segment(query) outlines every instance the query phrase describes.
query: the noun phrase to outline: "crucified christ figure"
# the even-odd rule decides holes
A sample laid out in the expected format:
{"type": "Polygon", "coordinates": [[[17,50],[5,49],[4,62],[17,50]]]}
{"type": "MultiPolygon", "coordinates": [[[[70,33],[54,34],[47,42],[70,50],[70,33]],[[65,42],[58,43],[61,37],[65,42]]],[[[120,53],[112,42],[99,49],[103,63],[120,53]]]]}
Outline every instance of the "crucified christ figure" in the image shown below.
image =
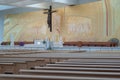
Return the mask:
{"type": "Polygon", "coordinates": [[[57,11],[52,11],[52,6],[50,4],[50,9],[49,7],[48,12],[44,12],[44,14],[48,14],[47,20],[48,28],[50,28],[50,32],[52,32],[52,13],[57,11]]]}
{"type": "Polygon", "coordinates": [[[48,15],[47,20],[48,28],[50,28],[50,32],[52,32],[52,13],[50,9],[48,11],[48,15]]]}

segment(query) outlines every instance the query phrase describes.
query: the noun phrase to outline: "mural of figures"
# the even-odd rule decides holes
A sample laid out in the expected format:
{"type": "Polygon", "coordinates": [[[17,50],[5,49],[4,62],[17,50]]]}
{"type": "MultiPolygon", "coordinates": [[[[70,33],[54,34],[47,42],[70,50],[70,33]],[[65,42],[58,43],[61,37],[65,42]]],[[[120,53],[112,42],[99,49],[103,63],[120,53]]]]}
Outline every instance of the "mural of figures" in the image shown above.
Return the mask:
{"type": "Polygon", "coordinates": [[[61,16],[58,14],[54,13],[53,16],[53,31],[57,34],[52,34],[55,36],[56,40],[57,42],[60,36],[60,32],[61,22],[61,16]]]}
{"type": "Polygon", "coordinates": [[[86,40],[84,39],[88,40],[93,36],[92,27],[91,23],[92,25],[91,19],[83,17],[75,16],[69,16],[67,19],[67,23],[66,23],[68,28],[67,33],[69,34],[73,34],[77,36],[81,36],[80,37],[76,37],[76,38],[82,40],[86,40]]]}

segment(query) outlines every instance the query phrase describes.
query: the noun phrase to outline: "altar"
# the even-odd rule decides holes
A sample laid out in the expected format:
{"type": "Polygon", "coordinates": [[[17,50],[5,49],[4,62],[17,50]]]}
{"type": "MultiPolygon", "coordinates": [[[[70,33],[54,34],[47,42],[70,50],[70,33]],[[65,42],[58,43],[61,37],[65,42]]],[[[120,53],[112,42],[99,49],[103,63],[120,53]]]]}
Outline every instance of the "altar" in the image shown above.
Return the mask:
{"type": "Polygon", "coordinates": [[[63,47],[63,42],[61,41],[56,42],[52,41],[51,41],[48,39],[44,40],[34,40],[34,44],[25,44],[24,47],[37,47],[44,48],[46,50],[50,50],[55,48],[56,47],[63,47]]]}

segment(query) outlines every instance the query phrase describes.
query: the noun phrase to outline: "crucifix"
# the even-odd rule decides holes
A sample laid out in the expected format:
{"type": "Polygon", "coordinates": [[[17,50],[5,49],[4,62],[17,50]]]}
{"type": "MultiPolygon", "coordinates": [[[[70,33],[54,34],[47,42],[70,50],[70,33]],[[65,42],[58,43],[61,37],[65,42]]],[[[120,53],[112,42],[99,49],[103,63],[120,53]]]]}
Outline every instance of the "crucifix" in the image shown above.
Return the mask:
{"type": "Polygon", "coordinates": [[[48,10],[47,8],[48,12],[44,12],[44,14],[48,14],[47,20],[48,28],[50,28],[50,32],[52,32],[52,13],[56,12],[57,11],[52,11],[52,7],[51,4],[48,10]]]}

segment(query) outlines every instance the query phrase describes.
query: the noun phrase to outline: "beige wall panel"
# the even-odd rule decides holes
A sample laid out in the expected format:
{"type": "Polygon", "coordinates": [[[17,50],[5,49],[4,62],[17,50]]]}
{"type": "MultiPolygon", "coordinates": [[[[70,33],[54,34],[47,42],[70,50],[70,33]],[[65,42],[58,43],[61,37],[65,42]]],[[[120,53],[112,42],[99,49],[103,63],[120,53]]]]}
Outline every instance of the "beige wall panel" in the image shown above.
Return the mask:
{"type": "Polygon", "coordinates": [[[101,1],[85,4],[74,6],[68,6],[63,8],[57,9],[57,13],[53,13],[53,32],[49,32],[49,30],[47,24],[47,15],[42,13],[45,11],[43,11],[31,12],[18,14],[14,14],[6,15],[4,31],[4,41],[10,41],[10,35],[13,34],[15,39],[15,41],[32,41],[40,39],[44,39],[47,37],[51,39],[54,37],[57,42],[60,36],[62,37],[64,41],[107,41],[111,38],[116,38],[120,39],[120,21],[119,15],[120,17],[120,11],[118,10],[120,7],[118,3],[120,3],[120,0],[101,0],[101,1]],[[106,14],[107,13],[109,14],[106,14]]]}

